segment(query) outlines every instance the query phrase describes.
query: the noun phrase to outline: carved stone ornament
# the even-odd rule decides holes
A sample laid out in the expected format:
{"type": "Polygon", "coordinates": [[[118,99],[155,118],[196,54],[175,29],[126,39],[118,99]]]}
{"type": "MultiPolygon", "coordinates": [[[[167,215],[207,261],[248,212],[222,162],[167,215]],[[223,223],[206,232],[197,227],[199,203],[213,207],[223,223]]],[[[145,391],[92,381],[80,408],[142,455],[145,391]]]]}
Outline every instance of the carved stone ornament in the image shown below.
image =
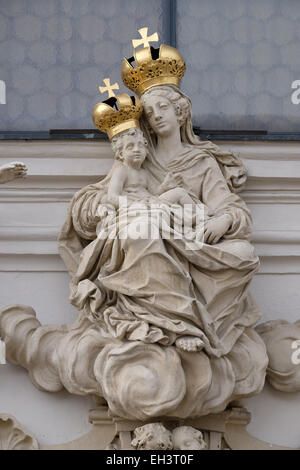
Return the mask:
{"type": "Polygon", "coordinates": [[[14,417],[6,414],[0,414],[0,450],[38,450],[39,446],[37,440],[31,435],[16,421],[14,417]]]}
{"type": "Polygon", "coordinates": [[[150,423],[138,428],[134,429],[134,438],[131,443],[132,447],[138,450],[203,450],[207,448],[207,445],[203,439],[202,432],[190,426],[181,426],[174,428],[172,432],[167,429],[162,423],[150,423]]]}

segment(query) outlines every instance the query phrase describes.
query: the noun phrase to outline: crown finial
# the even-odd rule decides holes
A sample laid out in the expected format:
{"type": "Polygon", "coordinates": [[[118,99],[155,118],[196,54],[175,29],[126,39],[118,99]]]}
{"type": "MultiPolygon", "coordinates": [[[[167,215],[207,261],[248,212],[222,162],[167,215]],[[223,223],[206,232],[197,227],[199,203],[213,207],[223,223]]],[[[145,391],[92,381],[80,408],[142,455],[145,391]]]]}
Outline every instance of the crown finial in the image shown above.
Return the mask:
{"type": "Polygon", "coordinates": [[[115,94],[113,90],[119,90],[119,86],[117,82],[112,85],[110,84],[110,80],[109,78],[105,78],[103,81],[105,85],[105,87],[99,86],[99,90],[101,94],[107,92],[108,92],[108,98],[115,97],[115,94]]]}
{"type": "Polygon", "coordinates": [[[144,27],[138,30],[138,31],[141,36],[141,39],[134,39],[132,40],[133,48],[136,48],[140,46],[141,45],[143,45],[143,47],[148,47],[150,42],[158,42],[159,40],[158,33],[156,32],[150,36],[148,36],[148,27],[144,27]]]}

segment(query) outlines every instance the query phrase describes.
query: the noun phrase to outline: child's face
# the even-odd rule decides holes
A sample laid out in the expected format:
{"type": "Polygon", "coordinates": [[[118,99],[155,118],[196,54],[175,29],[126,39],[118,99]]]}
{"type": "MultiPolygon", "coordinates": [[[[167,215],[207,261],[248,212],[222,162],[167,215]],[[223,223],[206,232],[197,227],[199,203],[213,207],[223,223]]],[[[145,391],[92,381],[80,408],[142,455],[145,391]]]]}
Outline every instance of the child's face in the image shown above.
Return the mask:
{"type": "Polygon", "coordinates": [[[129,166],[136,168],[140,168],[145,159],[147,155],[147,149],[144,140],[143,136],[135,135],[127,135],[123,137],[123,147],[121,153],[121,157],[123,162],[129,166]]]}
{"type": "Polygon", "coordinates": [[[205,448],[205,444],[203,440],[202,439],[202,434],[199,433],[201,432],[196,433],[193,431],[188,429],[186,430],[182,430],[177,432],[177,433],[173,439],[174,445],[174,449],[179,450],[201,450],[205,448]],[[201,437],[201,443],[200,440],[200,435],[201,437]]]}

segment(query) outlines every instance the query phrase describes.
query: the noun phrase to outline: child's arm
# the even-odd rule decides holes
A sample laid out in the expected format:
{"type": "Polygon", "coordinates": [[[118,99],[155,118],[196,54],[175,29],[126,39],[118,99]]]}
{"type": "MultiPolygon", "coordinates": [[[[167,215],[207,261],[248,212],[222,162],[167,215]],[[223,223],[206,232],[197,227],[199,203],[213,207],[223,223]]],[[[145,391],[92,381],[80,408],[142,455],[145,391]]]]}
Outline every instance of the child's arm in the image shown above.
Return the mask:
{"type": "Polygon", "coordinates": [[[126,168],[122,165],[118,165],[115,169],[112,175],[109,185],[108,189],[107,198],[108,202],[109,202],[117,208],[119,207],[119,198],[122,194],[126,180],[126,168]]]}

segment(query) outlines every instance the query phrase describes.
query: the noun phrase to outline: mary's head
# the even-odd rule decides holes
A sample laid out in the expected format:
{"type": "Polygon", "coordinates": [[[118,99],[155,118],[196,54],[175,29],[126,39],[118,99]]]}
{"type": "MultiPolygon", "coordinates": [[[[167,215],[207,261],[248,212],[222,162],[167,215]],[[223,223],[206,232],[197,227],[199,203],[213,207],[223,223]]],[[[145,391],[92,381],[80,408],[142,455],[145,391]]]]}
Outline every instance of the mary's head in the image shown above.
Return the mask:
{"type": "MultiPolygon", "coordinates": [[[[190,98],[183,93],[177,86],[171,85],[164,85],[150,88],[140,98],[142,102],[144,111],[140,123],[141,128],[148,143],[149,155],[147,160],[151,163],[148,167],[148,171],[152,171],[151,166],[160,166],[160,160],[156,158],[158,138],[162,138],[167,137],[177,132],[177,137],[174,141],[177,146],[180,138],[182,144],[188,144],[195,147],[204,155],[214,156],[219,164],[228,185],[231,191],[238,192],[243,188],[246,180],[246,170],[239,158],[234,155],[229,151],[221,149],[212,142],[199,139],[193,132],[192,119],[192,106],[190,98]]],[[[167,140],[172,142],[172,138],[167,140]]]]}
{"type": "Polygon", "coordinates": [[[147,138],[155,146],[157,136],[161,137],[168,136],[178,129],[180,132],[182,142],[194,143],[195,137],[192,130],[191,100],[175,86],[169,85],[164,85],[151,88],[142,95],[141,99],[144,111],[142,119],[142,126],[147,138]]]}

